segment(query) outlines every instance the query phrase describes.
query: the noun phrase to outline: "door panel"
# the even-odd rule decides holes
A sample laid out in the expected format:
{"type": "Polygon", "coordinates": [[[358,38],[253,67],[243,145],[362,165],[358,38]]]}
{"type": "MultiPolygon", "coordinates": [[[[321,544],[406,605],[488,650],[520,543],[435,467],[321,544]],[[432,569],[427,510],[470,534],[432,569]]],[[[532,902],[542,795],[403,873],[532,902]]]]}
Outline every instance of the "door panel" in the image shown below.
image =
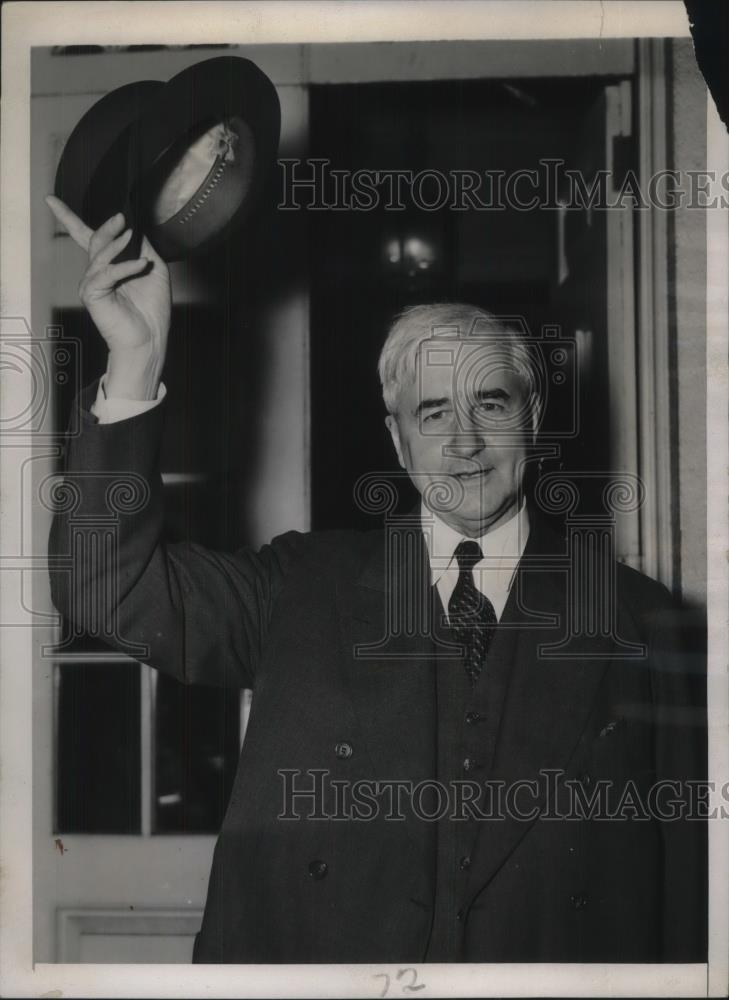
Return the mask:
{"type": "Polygon", "coordinates": [[[70,963],[190,963],[195,934],[199,931],[203,911],[186,912],[171,910],[141,910],[133,911],[89,909],[60,909],[57,916],[58,961],[70,963]]]}
{"type": "MultiPolygon", "coordinates": [[[[631,131],[631,83],[627,81],[605,87],[585,116],[572,160],[565,165],[568,171],[574,171],[580,182],[567,182],[563,191],[558,250],[560,262],[558,285],[555,295],[556,312],[567,335],[575,338],[580,368],[579,435],[564,451],[565,470],[595,473],[594,482],[581,478],[580,489],[587,507],[594,513],[606,513],[602,496],[606,474],[638,476],[638,441],[633,214],[630,199],[618,200],[624,162],[629,162],[631,131]]],[[[641,566],[639,510],[618,513],[615,521],[617,557],[640,570],[641,566]]]]}

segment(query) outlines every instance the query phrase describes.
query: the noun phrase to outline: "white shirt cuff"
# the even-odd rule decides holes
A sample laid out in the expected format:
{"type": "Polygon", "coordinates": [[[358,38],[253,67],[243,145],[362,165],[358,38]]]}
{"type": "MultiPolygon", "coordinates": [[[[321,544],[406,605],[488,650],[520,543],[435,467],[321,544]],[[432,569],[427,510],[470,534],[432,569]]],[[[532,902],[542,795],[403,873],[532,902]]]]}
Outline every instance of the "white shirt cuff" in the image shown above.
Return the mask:
{"type": "Polygon", "coordinates": [[[106,374],[100,378],[96,399],[91,407],[91,411],[97,418],[98,422],[103,424],[117,422],[140,414],[158,405],[164,398],[166,394],[166,386],[160,381],[156,399],[152,400],[134,400],[123,398],[107,398],[106,393],[106,374]]]}

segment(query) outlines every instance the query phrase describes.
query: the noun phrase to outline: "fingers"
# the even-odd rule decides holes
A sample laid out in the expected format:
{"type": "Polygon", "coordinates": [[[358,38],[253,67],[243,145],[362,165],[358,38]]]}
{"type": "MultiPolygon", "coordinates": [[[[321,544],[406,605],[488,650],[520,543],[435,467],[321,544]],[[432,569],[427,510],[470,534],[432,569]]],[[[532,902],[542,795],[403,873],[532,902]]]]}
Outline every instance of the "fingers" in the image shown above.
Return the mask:
{"type": "Polygon", "coordinates": [[[111,241],[120,234],[124,226],[124,215],[120,212],[111,217],[92,233],[90,240],[88,250],[93,265],[95,256],[106,248],[111,241]]]}
{"type": "Polygon", "coordinates": [[[124,248],[128,243],[131,237],[132,229],[126,229],[123,233],[110,241],[92,258],[90,265],[90,270],[99,270],[111,263],[114,259],[124,248]]]}
{"type": "MultiPolygon", "coordinates": [[[[118,237],[120,232],[124,225],[124,217],[122,213],[117,213],[105,222],[95,231],[91,230],[64,202],[52,195],[48,195],[45,200],[54,215],[80,247],[88,252],[93,263],[97,254],[106,249],[111,241],[118,237]]],[[[122,248],[118,246],[116,253],[122,248]]],[[[116,254],[112,253],[110,259],[116,254]]]]}
{"type": "Polygon", "coordinates": [[[150,262],[167,267],[147,237],[143,237],[141,247],[142,257],[110,267],[111,261],[127,246],[132,233],[131,229],[122,230],[125,222],[124,214],[118,213],[107,220],[94,232],[61,200],[53,195],[47,195],[45,200],[51,210],[78,245],[89,253],[90,266],[81,284],[80,288],[107,292],[115,283],[143,270],[144,264],[150,262]],[[131,267],[131,271],[120,272],[116,269],[131,267]]]}
{"type": "Polygon", "coordinates": [[[52,195],[48,195],[45,200],[55,217],[64,227],[76,243],[84,250],[88,251],[90,242],[93,232],[64,202],[52,195]]]}
{"type": "Polygon", "coordinates": [[[86,304],[108,295],[118,283],[142,272],[150,261],[143,257],[115,264],[110,264],[97,270],[87,272],[79,287],[79,294],[82,301],[86,304]]]}

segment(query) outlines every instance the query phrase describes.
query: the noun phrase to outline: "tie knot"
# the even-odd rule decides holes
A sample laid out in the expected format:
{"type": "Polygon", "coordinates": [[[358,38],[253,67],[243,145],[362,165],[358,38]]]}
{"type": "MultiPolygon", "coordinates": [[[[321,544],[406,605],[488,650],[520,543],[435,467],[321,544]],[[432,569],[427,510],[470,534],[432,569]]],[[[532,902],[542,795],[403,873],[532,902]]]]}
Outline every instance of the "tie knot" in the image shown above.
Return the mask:
{"type": "Polygon", "coordinates": [[[483,554],[480,545],[476,542],[472,540],[463,540],[455,549],[455,555],[460,571],[468,570],[472,570],[475,565],[482,560],[483,554]]]}

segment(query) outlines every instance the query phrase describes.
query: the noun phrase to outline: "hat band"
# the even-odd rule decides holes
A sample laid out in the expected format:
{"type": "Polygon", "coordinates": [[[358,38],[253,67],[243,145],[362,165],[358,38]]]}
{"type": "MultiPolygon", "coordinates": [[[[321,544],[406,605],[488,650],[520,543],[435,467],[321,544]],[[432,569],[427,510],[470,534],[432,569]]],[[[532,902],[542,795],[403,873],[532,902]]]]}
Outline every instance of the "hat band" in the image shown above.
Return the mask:
{"type": "MultiPolygon", "coordinates": [[[[209,130],[205,135],[217,140],[217,153],[205,177],[189,198],[172,216],[157,222],[150,234],[153,243],[162,255],[173,246],[192,251],[223,228],[236,213],[249,191],[254,174],[255,150],[253,135],[247,123],[240,118],[234,117],[216,126],[220,131],[209,130]]],[[[194,172],[195,165],[199,169],[199,161],[185,174],[184,156],[178,176],[171,175],[171,183],[178,186],[177,192],[172,191],[172,197],[178,196],[194,172]]],[[[161,213],[159,206],[169,205],[171,200],[169,190],[163,190],[158,197],[154,213],[158,219],[161,213]]]]}

